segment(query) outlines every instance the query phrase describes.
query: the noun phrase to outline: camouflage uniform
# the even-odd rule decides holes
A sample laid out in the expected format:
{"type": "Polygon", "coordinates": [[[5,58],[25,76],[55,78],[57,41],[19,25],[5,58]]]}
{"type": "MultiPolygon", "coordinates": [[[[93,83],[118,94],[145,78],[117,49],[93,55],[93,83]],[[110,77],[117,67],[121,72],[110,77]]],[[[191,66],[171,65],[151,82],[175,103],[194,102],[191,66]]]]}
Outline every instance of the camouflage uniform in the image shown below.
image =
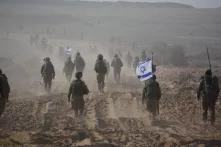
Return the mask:
{"type": "Polygon", "coordinates": [[[76,78],[78,78],[72,82],[70,86],[68,95],[68,99],[70,102],[70,97],[72,96],[71,102],[72,106],[72,109],[74,109],[76,117],[77,116],[78,116],[80,111],[80,115],[84,114],[83,113],[84,107],[85,102],[84,101],[83,95],[85,95],[89,93],[89,92],[88,88],[84,82],[84,81],[81,80],[82,74],[81,72],[77,72],[76,74],[76,78]]]}
{"type": "Polygon", "coordinates": [[[49,57],[47,57],[43,60],[46,62],[42,65],[41,72],[41,74],[43,78],[45,87],[45,90],[48,92],[50,92],[51,89],[52,79],[56,78],[55,77],[55,73],[53,64],[51,62],[49,57]]]}
{"type": "Polygon", "coordinates": [[[119,55],[115,55],[115,57],[112,62],[111,65],[113,68],[114,78],[117,83],[121,82],[120,81],[120,77],[121,69],[123,65],[122,61],[121,60],[118,56],[119,55]]]}
{"type": "Polygon", "coordinates": [[[76,72],[83,72],[85,67],[85,62],[83,58],[81,56],[79,52],[78,52],[74,61],[74,65],[76,69],[76,72]]]}
{"type": "Polygon", "coordinates": [[[152,78],[146,81],[144,89],[143,88],[142,101],[144,103],[146,103],[147,110],[151,113],[154,117],[159,114],[159,101],[161,97],[161,90],[159,84],[156,80],[155,74],[152,78]]]}
{"type": "Polygon", "coordinates": [[[207,122],[208,110],[210,110],[211,118],[210,117],[211,124],[214,124],[215,120],[215,104],[217,100],[220,91],[219,89],[219,85],[218,78],[216,76],[212,76],[212,74],[211,70],[207,70],[205,74],[201,79],[201,80],[197,94],[198,101],[200,98],[202,93],[202,98],[203,116],[203,120],[207,122]]]}
{"type": "Polygon", "coordinates": [[[103,59],[103,56],[102,55],[98,55],[98,58],[96,62],[95,67],[94,69],[97,74],[98,90],[102,93],[104,92],[104,88],[105,84],[104,79],[105,81],[105,76],[107,73],[107,68],[106,64],[103,59]]]}
{"type": "Polygon", "coordinates": [[[72,74],[74,70],[74,64],[71,60],[71,57],[69,57],[65,63],[65,65],[63,71],[65,74],[67,81],[70,82],[72,77],[72,74]]]}
{"type": "Polygon", "coordinates": [[[3,112],[5,108],[5,105],[8,100],[9,95],[10,91],[10,87],[8,82],[7,77],[5,74],[4,75],[0,69],[0,117],[3,112]]]}
{"type": "Polygon", "coordinates": [[[129,51],[126,57],[127,65],[129,68],[131,68],[133,58],[130,53],[129,51]]]}

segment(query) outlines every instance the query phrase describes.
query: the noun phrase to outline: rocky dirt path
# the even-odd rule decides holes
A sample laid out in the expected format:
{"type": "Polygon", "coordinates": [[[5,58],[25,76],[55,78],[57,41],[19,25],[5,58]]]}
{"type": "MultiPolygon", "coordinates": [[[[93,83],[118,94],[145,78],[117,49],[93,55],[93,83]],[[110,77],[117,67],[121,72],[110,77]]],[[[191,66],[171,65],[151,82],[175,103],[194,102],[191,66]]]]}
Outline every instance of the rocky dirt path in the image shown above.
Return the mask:
{"type": "Polygon", "coordinates": [[[7,106],[7,108],[0,120],[0,146],[14,146],[37,147],[73,147],[77,146],[90,147],[149,147],[162,147],[166,146],[171,147],[178,146],[194,147],[211,146],[217,147],[221,145],[221,105],[217,102],[217,120],[215,126],[212,126],[207,123],[202,123],[201,118],[201,108],[200,103],[195,98],[195,92],[197,85],[193,76],[188,82],[182,74],[182,79],[174,81],[170,79],[162,79],[161,85],[163,94],[160,104],[160,115],[155,121],[151,120],[149,114],[141,103],[141,96],[139,92],[135,93],[134,90],[127,89],[123,90],[115,86],[116,91],[113,89],[103,95],[101,95],[96,92],[91,92],[85,99],[85,111],[83,117],[76,118],[67,101],[67,97],[65,93],[46,95],[35,97],[13,99],[7,106]]]}

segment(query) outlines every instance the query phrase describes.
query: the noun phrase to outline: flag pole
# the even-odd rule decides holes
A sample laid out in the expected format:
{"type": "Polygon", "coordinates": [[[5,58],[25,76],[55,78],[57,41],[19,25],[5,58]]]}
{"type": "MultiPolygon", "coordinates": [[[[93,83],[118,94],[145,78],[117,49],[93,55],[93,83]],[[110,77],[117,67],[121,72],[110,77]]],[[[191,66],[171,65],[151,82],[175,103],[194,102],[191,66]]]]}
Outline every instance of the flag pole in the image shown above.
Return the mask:
{"type": "Polygon", "coordinates": [[[209,69],[212,70],[210,57],[209,50],[207,46],[206,47],[207,54],[209,65],[209,69]]]}

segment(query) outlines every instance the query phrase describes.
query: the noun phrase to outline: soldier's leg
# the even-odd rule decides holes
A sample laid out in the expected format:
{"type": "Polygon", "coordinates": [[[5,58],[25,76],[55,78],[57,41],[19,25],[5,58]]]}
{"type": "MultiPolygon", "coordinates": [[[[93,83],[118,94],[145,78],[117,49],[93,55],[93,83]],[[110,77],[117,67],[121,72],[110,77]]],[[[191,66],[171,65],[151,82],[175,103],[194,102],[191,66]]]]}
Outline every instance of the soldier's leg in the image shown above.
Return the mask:
{"type": "Polygon", "coordinates": [[[103,94],[105,85],[104,79],[105,81],[105,75],[102,75],[101,80],[101,91],[103,94]]]}
{"type": "Polygon", "coordinates": [[[208,109],[208,102],[205,100],[202,101],[203,113],[203,121],[207,121],[208,109]]]}
{"type": "Polygon", "coordinates": [[[117,81],[117,74],[115,70],[114,71],[114,80],[117,81]]]}
{"type": "Polygon", "coordinates": [[[0,117],[4,111],[6,102],[5,99],[0,97],[0,117]]]}
{"type": "Polygon", "coordinates": [[[51,78],[48,82],[48,92],[52,91],[51,90],[52,83],[52,79],[51,78]]]}
{"type": "Polygon", "coordinates": [[[72,109],[73,109],[75,113],[75,117],[78,117],[78,110],[76,102],[73,100],[71,101],[72,109]]]}
{"type": "Polygon", "coordinates": [[[85,103],[83,99],[81,102],[79,112],[80,110],[80,115],[82,116],[84,111],[84,107],[85,103]]]}
{"type": "Polygon", "coordinates": [[[98,73],[97,78],[98,88],[99,92],[101,88],[99,87],[101,87],[100,84],[101,84],[100,81],[100,75],[98,73]]]}
{"type": "Polygon", "coordinates": [[[210,121],[212,125],[214,124],[215,120],[215,103],[214,102],[209,105],[210,113],[210,121]]]}

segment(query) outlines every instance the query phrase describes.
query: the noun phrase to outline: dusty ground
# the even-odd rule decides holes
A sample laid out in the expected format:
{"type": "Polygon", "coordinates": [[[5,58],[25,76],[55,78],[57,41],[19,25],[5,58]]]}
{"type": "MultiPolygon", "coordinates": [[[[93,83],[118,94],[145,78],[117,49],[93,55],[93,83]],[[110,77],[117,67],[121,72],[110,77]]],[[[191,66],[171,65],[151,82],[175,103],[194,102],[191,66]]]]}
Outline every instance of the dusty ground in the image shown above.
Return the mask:
{"type": "Polygon", "coordinates": [[[131,147],[164,146],[221,146],[221,108],[219,102],[217,104],[217,120],[215,126],[210,126],[209,123],[202,123],[201,118],[201,108],[200,103],[196,99],[195,94],[199,79],[199,75],[202,73],[202,69],[193,69],[189,68],[183,69],[167,67],[158,67],[158,73],[159,81],[162,88],[163,96],[160,103],[160,116],[154,121],[151,120],[141,103],[141,89],[142,85],[136,84],[134,77],[125,77],[122,81],[134,81],[133,83],[128,82],[128,88],[124,84],[116,85],[111,82],[107,82],[107,92],[103,95],[99,95],[96,91],[92,91],[89,95],[85,97],[86,105],[84,116],[80,118],[75,118],[72,110],[67,102],[67,98],[66,93],[58,92],[55,94],[27,97],[18,99],[14,97],[7,106],[5,113],[0,119],[0,146],[22,146],[33,147],[52,146],[65,147],[72,146],[99,147],[118,146],[131,147]],[[186,71],[190,71],[190,74],[186,74],[186,71]],[[134,89],[137,87],[136,92],[134,89]]]}

